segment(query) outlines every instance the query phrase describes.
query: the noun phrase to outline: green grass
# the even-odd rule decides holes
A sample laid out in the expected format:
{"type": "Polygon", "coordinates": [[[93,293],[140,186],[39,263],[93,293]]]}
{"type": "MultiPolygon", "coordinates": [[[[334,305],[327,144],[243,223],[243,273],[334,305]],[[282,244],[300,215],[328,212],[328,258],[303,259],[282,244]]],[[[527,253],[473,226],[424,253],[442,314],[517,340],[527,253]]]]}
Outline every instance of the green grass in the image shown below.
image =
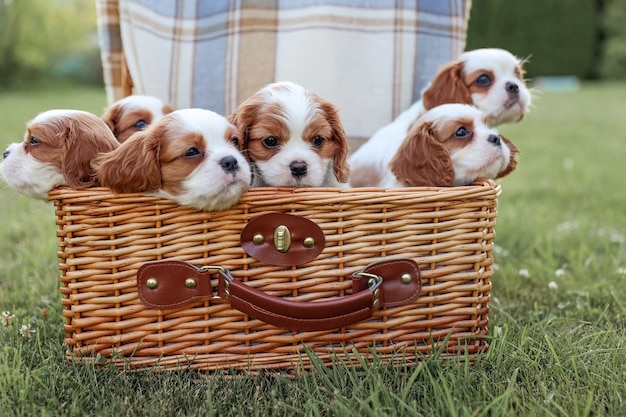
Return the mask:
{"type": "MultiPolygon", "coordinates": [[[[51,204],[30,200],[0,186],[0,309],[15,315],[9,327],[0,326],[0,416],[100,416],[281,415],[326,416],[625,416],[626,412],[626,172],[626,84],[586,84],[576,93],[545,93],[536,98],[532,113],[520,124],[503,126],[499,131],[519,145],[521,156],[517,170],[504,180],[499,205],[495,257],[498,268],[494,277],[490,316],[491,348],[472,365],[440,361],[435,354],[416,366],[393,367],[381,362],[351,370],[339,365],[330,369],[320,367],[296,378],[266,373],[233,377],[221,371],[210,375],[194,372],[120,372],[112,368],[70,363],[65,358],[56,253],[55,220],[51,204]],[[30,325],[30,338],[20,334],[21,325],[30,325]]],[[[105,104],[103,90],[78,89],[0,94],[0,146],[20,140],[25,122],[40,111],[54,107],[73,107],[100,113],[105,104]]]]}

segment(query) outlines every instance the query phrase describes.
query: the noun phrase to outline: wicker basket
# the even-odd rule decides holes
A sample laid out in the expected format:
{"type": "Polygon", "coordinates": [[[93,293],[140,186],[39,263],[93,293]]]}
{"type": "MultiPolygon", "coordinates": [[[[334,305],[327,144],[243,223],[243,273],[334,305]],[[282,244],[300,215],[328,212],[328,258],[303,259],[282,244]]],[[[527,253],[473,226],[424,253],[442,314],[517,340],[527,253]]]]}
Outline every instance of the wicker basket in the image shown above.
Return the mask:
{"type": "MultiPolygon", "coordinates": [[[[471,358],[488,347],[486,342],[493,259],[491,255],[500,186],[488,181],[465,187],[386,189],[287,189],[261,188],[249,190],[235,207],[226,211],[210,213],[179,206],[171,201],[141,194],[115,194],[104,188],[76,190],[61,186],[49,194],[56,207],[61,278],[68,357],[73,360],[96,361],[104,357],[120,366],[144,367],[157,364],[168,369],[190,368],[208,370],[231,368],[248,370],[310,368],[312,363],[305,351],[312,352],[328,367],[338,358],[356,364],[355,354],[370,361],[373,356],[388,361],[418,361],[422,356],[440,348],[447,357],[462,352],[471,358]],[[370,318],[339,328],[319,330],[287,330],[246,315],[222,298],[203,297],[185,305],[168,308],[149,308],[138,295],[138,269],[157,260],[185,261],[198,267],[217,266],[227,269],[234,280],[269,296],[307,304],[354,296],[353,274],[376,261],[410,259],[419,265],[421,293],[414,301],[376,309],[370,318]],[[321,230],[326,242],[316,258],[297,266],[269,264],[250,256],[242,247],[241,235],[245,225],[268,213],[286,213],[313,221],[321,230]]],[[[219,273],[209,273],[210,287],[216,288],[221,278],[219,273]]]]}

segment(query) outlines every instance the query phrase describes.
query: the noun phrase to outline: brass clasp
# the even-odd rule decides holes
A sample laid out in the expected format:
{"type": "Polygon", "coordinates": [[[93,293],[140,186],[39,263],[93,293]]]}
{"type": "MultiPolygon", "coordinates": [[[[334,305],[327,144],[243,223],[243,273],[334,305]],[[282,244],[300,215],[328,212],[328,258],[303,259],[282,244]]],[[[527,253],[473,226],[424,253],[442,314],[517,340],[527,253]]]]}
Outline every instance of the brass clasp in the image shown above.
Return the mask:
{"type": "Polygon", "coordinates": [[[277,251],[284,253],[288,251],[291,245],[291,234],[288,228],[283,225],[279,225],[274,232],[274,245],[277,251]]]}

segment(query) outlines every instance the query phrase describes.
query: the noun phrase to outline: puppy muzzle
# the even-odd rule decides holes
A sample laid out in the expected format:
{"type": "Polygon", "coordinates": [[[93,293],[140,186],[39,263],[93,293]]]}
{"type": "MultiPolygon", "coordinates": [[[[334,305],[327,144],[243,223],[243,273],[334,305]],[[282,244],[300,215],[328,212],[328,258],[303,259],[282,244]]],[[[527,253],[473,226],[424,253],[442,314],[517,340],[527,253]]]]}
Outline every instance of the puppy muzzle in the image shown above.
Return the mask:
{"type": "Polygon", "coordinates": [[[228,156],[223,158],[219,161],[219,163],[225,173],[234,173],[239,169],[239,165],[237,159],[232,156],[228,156]]]}
{"type": "Polygon", "coordinates": [[[502,140],[501,142],[501,137],[498,135],[490,135],[487,139],[488,142],[496,146],[501,146],[502,140]]]}
{"type": "Polygon", "coordinates": [[[292,175],[297,178],[301,177],[307,174],[307,166],[306,162],[302,161],[295,161],[290,164],[290,170],[292,175]]]}

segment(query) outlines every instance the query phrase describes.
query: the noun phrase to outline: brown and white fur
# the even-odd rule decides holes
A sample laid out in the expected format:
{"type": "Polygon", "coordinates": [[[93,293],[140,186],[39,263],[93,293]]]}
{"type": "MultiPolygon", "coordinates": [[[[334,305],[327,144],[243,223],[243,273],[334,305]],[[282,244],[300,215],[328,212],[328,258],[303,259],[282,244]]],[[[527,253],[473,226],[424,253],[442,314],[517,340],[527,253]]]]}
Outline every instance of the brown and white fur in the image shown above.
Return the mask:
{"type": "Polygon", "coordinates": [[[244,102],[229,116],[229,120],[243,133],[243,152],[251,163],[253,171],[253,186],[294,187],[343,187],[349,178],[349,168],[347,162],[348,146],[337,108],[332,104],[299,85],[289,82],[280,82],[265,86],[244,102]]]}
{"type": "Polygon", "coordinates": [[[10,187],[23,194],[33,198],[46,200],[49,192],[57,186],[66,185],[79,189],[100,185],[90,164],[97,153],[114,151],[119,144],[105,123],[97,116],[87,112],[77,110],[53,109],[39,114],[29,122],[22,142],[10,144],[4,153],[1,168],[2,175],[10,187]]]}
{"type": "Polygon", "coordinates": [[[117,139],[121,143],[128,139],[133,133],[143,130],[149,125],[156,122],[165,115],[173,111],[172,106],[156,97],[144,95],[131,95],[117,101],[107,108],[101,117],[103,121],[107,124],[117,139]]]}
{"type": "Polygon", "coordinates": [[[146,192],[174,200],[180,204],[208,211],[225,209],[235,204],[249,187],[251,177],[249,165],[236,146],[240,137],[237,129],[222,116],[209,110],[199,109],[181,109],[168,114],[145,130],[134,134],[114,151],[100,156],[93,162],[102,184],[115,192],[124,193],[146,192]]]}
{"type": "Polygon", "coordinates": [[[439,187],[468,185],[478,179],[495,179],[507,175],[515,169],[517,162],[518,150],[512,142],[498,134],[495,129],[487,125],[487,116],[475,107],[464,104],[444,104],[431,109],[418,118],[403,140],[392,143],[396,146],[397,152],[385,154],[387,170],[381,175],[381,181],[375,186],[391,188],[413,186],[435,186],[439,187]]]}
{"type": "Polygon", "coordinates": [[[473,105],[485,113],[485,121],[490,126],[521,121],[529,110],[531,103],[531,95],[524,81],[523,61],[505,50],[494,48],[484,48],[463,53],[459,59],[446,65],[440,69],[431,83],[422,93],[422,98],[398,116],[394,121],[375,132],[371,138],[362,145],[350,156],[349,162],[353,172],[349,183],[354,187],[372,186],[380,181],[380,174],[387,169],[385,164],[390,153],[395,153],[397,149],[388,147],[399,144],[417,118],[425,112],[439,105],[449,103],[461,103],[473,105]]]}

